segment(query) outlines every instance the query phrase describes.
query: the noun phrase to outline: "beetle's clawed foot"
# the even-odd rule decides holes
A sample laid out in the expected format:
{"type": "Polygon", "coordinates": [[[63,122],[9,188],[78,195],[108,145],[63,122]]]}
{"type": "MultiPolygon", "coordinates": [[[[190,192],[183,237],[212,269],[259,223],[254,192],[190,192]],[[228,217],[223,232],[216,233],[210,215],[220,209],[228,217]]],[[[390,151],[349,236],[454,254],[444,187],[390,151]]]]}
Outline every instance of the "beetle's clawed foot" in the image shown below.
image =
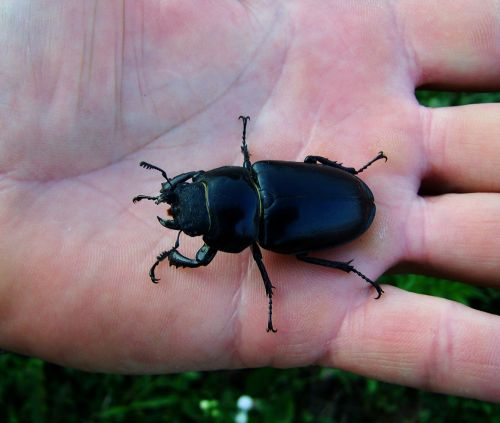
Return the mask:
{"type": "Polygon", "coordinates": [[[163,252],[157,256],[157,260],[156,261],[151,268],[149,272],[149,275],[153,283],[157,283],[160,279],[155,277],[155,269],[160,263],[162,261],[170,255],[171,251],[172,250],[168,250],[163,252]]]}
{"type": "Polygon", "coordinates": [[[378,283],[374,282],[371,282],[372,286],[376,289],[378,295],[374,298],[376,299],[379,299],[384,292],[383,290],[378,283]]]}
{"type": "Polygon", "coordinates": [[[353,266],[350,264],[354,261],[352,259],[348,261],[343,263],[338,263],[342,266],[337,267],[340,269],[348,273],[352,272],[356,274],[360,277],[366,282],[372,285],[376,290],[378,295],[374,299],[379,299],[384,292],[383,290],[378,283],[373,281],[359,271],[353,266]]]}
{"type": "Polygon", "coordinates": [[[356,174],[360,173],[362,172],[372,165],[375,162],[381,159],[385,159],[386,162],[388,160],[387,156],[382,152],[384,151],[380,151],[377,156],[362,167],[353,173],[356,174]]]}
{"type": "Polygon", "coordinates": [[[154,266],[150,269],[149,274],[150,278],[152,282],[156,284],[159,280],[160,282],[160,278],[156,278],[155,275],[154,270],[155,266],[154,266]]]}
{"type": "Polygon", "coordinates": [[[380,151],[377,156],[375,160],[384,159],[386,163],[388,159],[387,156],[382,152],[384,151],[380,151]]]}
{"type": "Polygon", "coordinates": [[[358,275],[362,277],[365,281],[373,286],[377,292],[377,296],[373,299],[379,299],[384,292],[380,285],[376,282],[373,281],[361,274],[360,274],[356,271],[354,272],[358,274],[358,275]]]}
{"type": "Polygon", "coordinates": [[[268,326],[266,330],[266,332],[271,332],[276,333],[277,331],[277,330],[273,328],[272,322],[268,322],[268,326]]]}
{"type": "Polygon", "coordinates": [[[355,273],[368,283],[372,285],[376,290],[378,295],[374,298],[376,299],[379,299],[384,292],[380,285],[379,286],[378,282],[375,282],[370,279],[353,267],[351,265],[351,271],[355,273]]]}

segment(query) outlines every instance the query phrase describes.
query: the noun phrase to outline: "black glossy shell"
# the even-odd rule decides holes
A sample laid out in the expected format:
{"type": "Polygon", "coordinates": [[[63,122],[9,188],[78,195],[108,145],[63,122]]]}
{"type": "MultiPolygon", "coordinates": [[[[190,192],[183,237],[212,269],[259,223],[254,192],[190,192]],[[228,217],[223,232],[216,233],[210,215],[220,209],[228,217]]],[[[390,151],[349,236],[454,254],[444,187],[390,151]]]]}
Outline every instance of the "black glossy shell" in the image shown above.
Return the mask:
{"type": "Polygon", "coordinates": [[[206,187],[207,208],[210,216],[210,228],[208,232],[203,238],[206,243],[217,250],[233,253],[239,253],[257,240],[259,228],[259,197],[255,186],[248,171],[242,167],[224,166],[204,173],[196,180],[203,182],[206,187]]]}
{"type": "Polygon", "coordinates": [[[334,246],[353,240],[367,230],[374,218],[376,209],[372,192],[362,180],[344,170],[316,164],[281,161],[260,161],[252,165],[259,185],[263,211],[263,215],[260,220],[259,235],[259,244],[265,249],[284,254],[296,254],[334,246]]]}

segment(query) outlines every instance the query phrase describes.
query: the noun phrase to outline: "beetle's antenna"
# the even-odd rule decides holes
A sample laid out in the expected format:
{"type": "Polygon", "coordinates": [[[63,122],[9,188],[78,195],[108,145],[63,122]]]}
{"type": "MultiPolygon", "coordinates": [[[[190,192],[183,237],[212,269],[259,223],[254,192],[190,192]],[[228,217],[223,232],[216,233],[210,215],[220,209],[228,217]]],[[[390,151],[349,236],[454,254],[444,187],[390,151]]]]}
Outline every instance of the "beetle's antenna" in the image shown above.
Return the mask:
{"type": "Polygon", "coordinates": [[[167,181],[172,188],[172,186],[171,181],[166,172],[162,169],[158,167],[143,161],[141,161],[140,164],[140,166],[146,169],[153,169],[158,170],[167,181]]]}
{"type": "Polygon", "coordinates": [[[244,168],[249,170],[251,168],[250,157],[250,156],[246,142],[246,133],[247,123],[250,119],[250,117],[248,116],[238,116],[240,117],[238,118],[243,120],[243,127],[242,142],[241,151],[244,157],[243,166],[244,168]]]}

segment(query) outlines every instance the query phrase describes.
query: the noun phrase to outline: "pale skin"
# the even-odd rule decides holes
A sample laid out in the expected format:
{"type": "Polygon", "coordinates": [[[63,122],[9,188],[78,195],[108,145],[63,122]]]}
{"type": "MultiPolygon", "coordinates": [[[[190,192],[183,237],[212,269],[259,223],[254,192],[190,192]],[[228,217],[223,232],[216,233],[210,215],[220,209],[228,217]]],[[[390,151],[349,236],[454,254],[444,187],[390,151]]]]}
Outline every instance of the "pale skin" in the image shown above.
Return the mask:
{"type": "MultiPolygon", "coordinates": [[[[498,287],[500,283],[500,104],[491,104],[429,110],[418,105],[413,94],[416,86],[429,85],[457,89],[500,89],[500,5],[498,1],[302,2],[251,1],[195,2],[72,1],[22,2],[11,0],[2,2],[0,34],[0,342],[2,348],[93,371],[137,373],[266,366],[289,367],[315,364],[337,367],[390,382],[485,400],[500,400],[500,318],[442,299],[414,294],[384,285],[385,295],[375,301],[375,291],[355,275],[309,265],[290,257],[264,252],[264,261],[274,286],[274,334],[266,332],[267,302],[259,272],[248,249],[240,255],[218,254],[208,268],[174,269],[165,262],[157,268],[158,284],[152,284],[147,273],[158,252],[172,247],[177,234],[160,226],[155,215],[166,216],[166,208],[146,201],[133,205],[131,199],[138,194],[157,195],[162,177],[156,172],[138,167],[142,159],[164,168],[170,176],[189,171],[240,163],[241,114],[251,115],[247,137],[252,160],[273,159],[301,161],[307,155],[321,155],[358,169],[382,149],[390,160],[377,162],[360,176],[373,189],[378,211],[372,227],[354,243],[320,253],[323,258],[354,261],[355,266],[372,280],[397,265],[420,272],[433,272],[474,284],[498,287]],[[422,180],[441,194],[431,198],[417,195],[422,180]]],[[[203,240],[181,236],[181,252],[192,256],[203,240]]]]}

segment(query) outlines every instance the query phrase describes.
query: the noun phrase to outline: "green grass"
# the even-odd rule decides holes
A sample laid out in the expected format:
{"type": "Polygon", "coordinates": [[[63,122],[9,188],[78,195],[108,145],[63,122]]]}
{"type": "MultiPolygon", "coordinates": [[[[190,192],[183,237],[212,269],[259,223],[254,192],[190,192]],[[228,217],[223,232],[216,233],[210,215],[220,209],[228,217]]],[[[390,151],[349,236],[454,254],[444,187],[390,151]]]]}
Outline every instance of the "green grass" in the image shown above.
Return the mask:
{"type": "Polygon", "coordinates": [[[500,102],[500,92],[484,92],[480,93],[474,92],[440,92],[425,90],[416,90],[416,96],[420,104],[430,107],[438,107],[457,106],[469,104],[486,103],[496,103],[500,102]]]}
{"type": "Polygon", "coordinates": [[[195,372],[163,376],[130,376],[89,374],[53,365],[34,359],[6,355],[0,358],[1,378],[1,401],[0,418],[2,422],[176,422],[202,421],[213,422],[235,422],[238,398],[244,395],[253,398],[254,407],[248,415],[249,421],[274,423],[305,422],[358,421],[438,422],[457,421],[500,422],[500,406],[473,400],[430,393],[379,382],[334,369],[316,367],[284,370],[266,368],[253,370],[206,372],[195,372]]]}
{"type": "MultiPolygon", "coordinates": [[[[304,422],[368,421],[373,422],[485,422],[500,423],[500,406],[474,400],[430,393],[380,382],[334,369],[313,367],[287,370],[267,369],[209,372],[192,372],[163,376],[133,376],[90,374],[11,354],[0,355],[0,421],[5,423],[24,422],[200,422],[234,422],[238,412],[237,404],[239,397],[248,396],[253,399],[253,407],[247,415],[248,421],[277,423],[304,422]]],[[[400,276],[383,276],[383,282],[393,284],[410,291],[445,297],[491,313],[500,311],[500,291],[455,282],[412,275],[400,276]]],[[[433,107],[437,107],[484,102],[500,102],[500,93],[441,93],[422,91],[416,93],[420,103],[433,107]]]]}

